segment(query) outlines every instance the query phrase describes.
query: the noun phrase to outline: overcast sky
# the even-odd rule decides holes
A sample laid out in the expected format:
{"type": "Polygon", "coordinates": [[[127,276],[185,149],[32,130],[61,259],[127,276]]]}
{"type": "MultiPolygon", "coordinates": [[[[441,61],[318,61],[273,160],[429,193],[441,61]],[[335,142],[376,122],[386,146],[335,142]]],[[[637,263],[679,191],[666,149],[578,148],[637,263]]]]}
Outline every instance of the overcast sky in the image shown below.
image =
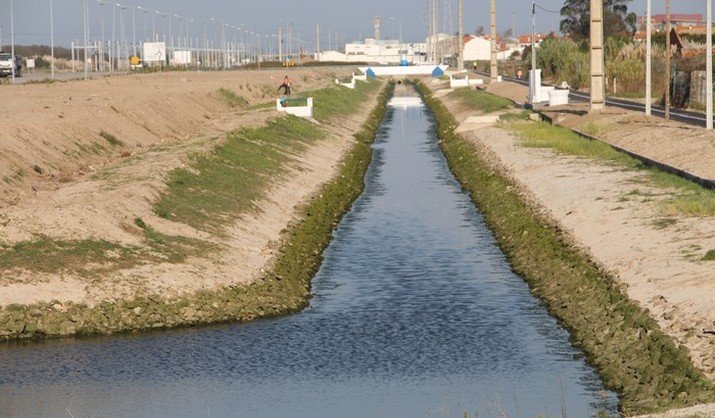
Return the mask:
{"type": "MultiPolygon", "coordinates": [[[[151,11],[145,14],[140,11],[136,13],[136,37],[143,40],[146,17],[147,37],[152,37],[152,10],[158,10],[164,14],[186,16],[194,21],[189,27],[192,38],[203,38],[203,26],[216,28],[210,18],[235,26],[245,24],[250,30],[264,34],[276,34],[278,26],[292,24],[294,37],[305,39],[306,48],[313,49],[316,22],[320,22],[323,36],[321,41],[325,50],[329,32],[340,34],[341,40],[351,40],[373,35],[372,19],[376,15],[383,16],[383,38],[397,38],[401,20],[405,40],[414,41],[423,40],[426,34],[425,16],[428,0],[122,0],[122,5],[142,7],[151,11]]],[[[14,0],[15,38],[18,44],[49,44],[49,0],[14,0]]],[[[70,40],[82,38],[82,0],[53,0],[55,12],[55,33],[57,45],[69,45],[70,40]]],[[[501,33],[514,25],[518,34],[530,31],[531,0],[497,0],[498,30],[501,33]]],[[[106,0],[107,5],[101,6],[94,0],[87,0],[90,5],[90,21],[91,39],[101,39],[101,22],[104,21],[105,38],[110,39],[112,31],[112,0],[106,0]]],[[[489,0],[464,0],[465,32],[472,32],[479,26],[488,26],[489,0]]],[[[3,44],[9,44],[10,30],[10,0],[0,0],[0,21],[3,44]]],[[[537,17],[539,31],[558,31],[560,15],[539,10],[537,17]]],[[[705,13],[705,1],[673,1],[673,13],[705,13]]],[[[541,0],[536,2],[545,9],[558,11],[563,4],[563,0],[541,0]]],[[[130,6],[124,15],[125,35],[129,41],[132,35],[132,14],[130,6]]],[[[629,8],[640,15],[644,13],[646,0],[634,0],[629,8]]],[[[453,16],[451,26],[456,33],[456,0],[441,0],[443,6],[451,1],[453,16]]],[[[162,21],[167,25],[163,30],[168,31],[168,20],[157,15],[155,22],[158,33],[162,31],[162,21]]],[[[664,0],[654,0],[654,13],[663,13],[664,0]]],[[[119,22],[121,13],[116,9],[116,37],[120,36],[119,22]]],[[[173,31],[181,24],[174,17],[173,31]]],[[[209,29],[209,38],[216,33],[209,29]]],[[[263,37],[267,41],[273,38],[263,37]]]]}

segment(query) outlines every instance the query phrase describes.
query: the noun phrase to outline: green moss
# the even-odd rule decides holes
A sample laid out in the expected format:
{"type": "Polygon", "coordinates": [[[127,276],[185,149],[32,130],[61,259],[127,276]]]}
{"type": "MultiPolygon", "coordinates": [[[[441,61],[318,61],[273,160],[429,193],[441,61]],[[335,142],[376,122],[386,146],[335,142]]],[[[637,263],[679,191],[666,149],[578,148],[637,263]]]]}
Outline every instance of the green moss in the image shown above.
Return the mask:
{"type": "Polygon", "coordinates": [[[703,256],[702,261],[715,261],[715,249],[711,250],[710,250],[703,256]]]}
{"type": "Polygon", "coordinates": [[[573,343],[581,349],[599,372],[605,384],[619,393],[621,410],[624,414],[645,413],[715,401],[715,387],[691,362],[686,348],[676,346],[673,340],[662,332],[655,321],[624,294],[617,283],[571,243],[568,237],[520,196],[518,186],[489,164],[473,146],[454,132],[455,120],[440,101],[432,97],[427,87],[418,82],[418,87],[435,115],[442,147],[452,171],[482,212],[500,247],[508,257],[513,270],[527,281],[535,295],[544,301],[550,313],[559,319],[571,334],[573,343]]]}

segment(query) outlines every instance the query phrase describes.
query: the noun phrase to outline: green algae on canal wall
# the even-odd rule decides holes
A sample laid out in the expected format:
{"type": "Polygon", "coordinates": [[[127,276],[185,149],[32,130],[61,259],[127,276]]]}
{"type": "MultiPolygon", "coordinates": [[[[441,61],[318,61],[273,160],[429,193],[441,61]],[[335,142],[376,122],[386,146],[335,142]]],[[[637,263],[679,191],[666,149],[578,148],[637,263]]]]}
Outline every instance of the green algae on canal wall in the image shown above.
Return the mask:
{"type": "Polygon", "coordinates": [[[387,110],[387,101],[394,87],[390,82],[379,95],[378,104],[355,137],[357,141],[340,163],[339,171],[334,179],[322,187],[318,194],[304,207],[302,219],[288,228],[287,237],[271,271],[261,279],[247,286],[236,286],[199,292],[179,298],[167,298],[157,295],[113,302],[103,302],[95,306],[55,301],[33,305],[9,305],[0,310],[0,338],[7,340],[93,334],[104,334],[234,321],[247,321],[289,314],[303,309],[309,303],[311,280],[321,263],[323,251],[331,239],[332,230],[363,190],[363,178],[371,160],[371,144],[387,110]]]}
{"type": "Polygon", "coordinates": [[[434,114],[442,149],[454,174],[482,212],[500,247],[508,257],[513,270],[527,281],[533,293],[544,301],[549,311],[570,331],[573,343],[581,349],[599,372],[605,384],[619,393],[621,411],[625,414],[654,412],[715,401],[715,386],[691,363],[688,350],[682,346],[678,348],[672,338],[664,334],[652,318],[625,295],[613,278],[603,271],[583,252],[575,247],[567,236],[551,220],[547,219],[519,193],[519,187],[480,155],[476,147],[454,132],[457,123],[449,111],[422,82],[417,82],[417,87],[434,114]]]}

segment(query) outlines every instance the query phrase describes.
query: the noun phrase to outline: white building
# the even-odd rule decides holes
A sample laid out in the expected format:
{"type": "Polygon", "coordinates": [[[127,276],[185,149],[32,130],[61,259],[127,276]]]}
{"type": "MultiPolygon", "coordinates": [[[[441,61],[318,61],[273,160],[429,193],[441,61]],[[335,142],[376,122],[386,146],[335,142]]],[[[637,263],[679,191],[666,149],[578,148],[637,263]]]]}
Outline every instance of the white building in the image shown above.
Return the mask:
{"type": "Polygon", "coordinates": [[[396,40],[377,40],[373,38],[368,38],[364,41],[353,42],[345,45],[345,53],[334,51],[326,51],[318,54],[317,61],[324,61],[355,62],[363,62],[385,64],[399,64],[401,60],[401,56],[405,56],[410,65],[424,63],[427,49],[427,45],[423,43],[401,43],[396,40]]]}
{"type": "MultiPolygon", "coordinates": [[[[466,35],[464,41],[464,61],[487,61],[491,59],[491,42],[489,37],[479,37],[471,35],[466,35]]],[[[497,54],[497,60],[505,60],[512,56],[515,52],[521,53],[524,51],[524,47],[515,43],[513,44],[498,44],[499,50],[497,54]]]]}

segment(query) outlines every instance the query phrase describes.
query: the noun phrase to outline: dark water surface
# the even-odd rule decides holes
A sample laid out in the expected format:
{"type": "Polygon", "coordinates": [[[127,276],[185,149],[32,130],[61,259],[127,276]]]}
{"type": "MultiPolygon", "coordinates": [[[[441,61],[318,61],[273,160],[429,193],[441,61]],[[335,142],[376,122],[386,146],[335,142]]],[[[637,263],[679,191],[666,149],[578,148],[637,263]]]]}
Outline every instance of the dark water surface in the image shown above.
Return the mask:
{"type": "Polygon", "coordinates": [[[615,411],[616,401],[568,342],[568,336],[530,294],[523,280],[512,273],[477,211],[451,175],[435,140],[433,119],[425,108],[391,109],[375,144],[375,155],[367,177],[367,189],[339,227],[315,281],[312,306],[300,315],[242,325],[231,325],[136,335],[0,345],[0,417],[70,417],[136,417],[462,417],[465,411],[485,416],[560,416],[563,407],[571,418],[593,415],[600,409],[615,411]]]}

